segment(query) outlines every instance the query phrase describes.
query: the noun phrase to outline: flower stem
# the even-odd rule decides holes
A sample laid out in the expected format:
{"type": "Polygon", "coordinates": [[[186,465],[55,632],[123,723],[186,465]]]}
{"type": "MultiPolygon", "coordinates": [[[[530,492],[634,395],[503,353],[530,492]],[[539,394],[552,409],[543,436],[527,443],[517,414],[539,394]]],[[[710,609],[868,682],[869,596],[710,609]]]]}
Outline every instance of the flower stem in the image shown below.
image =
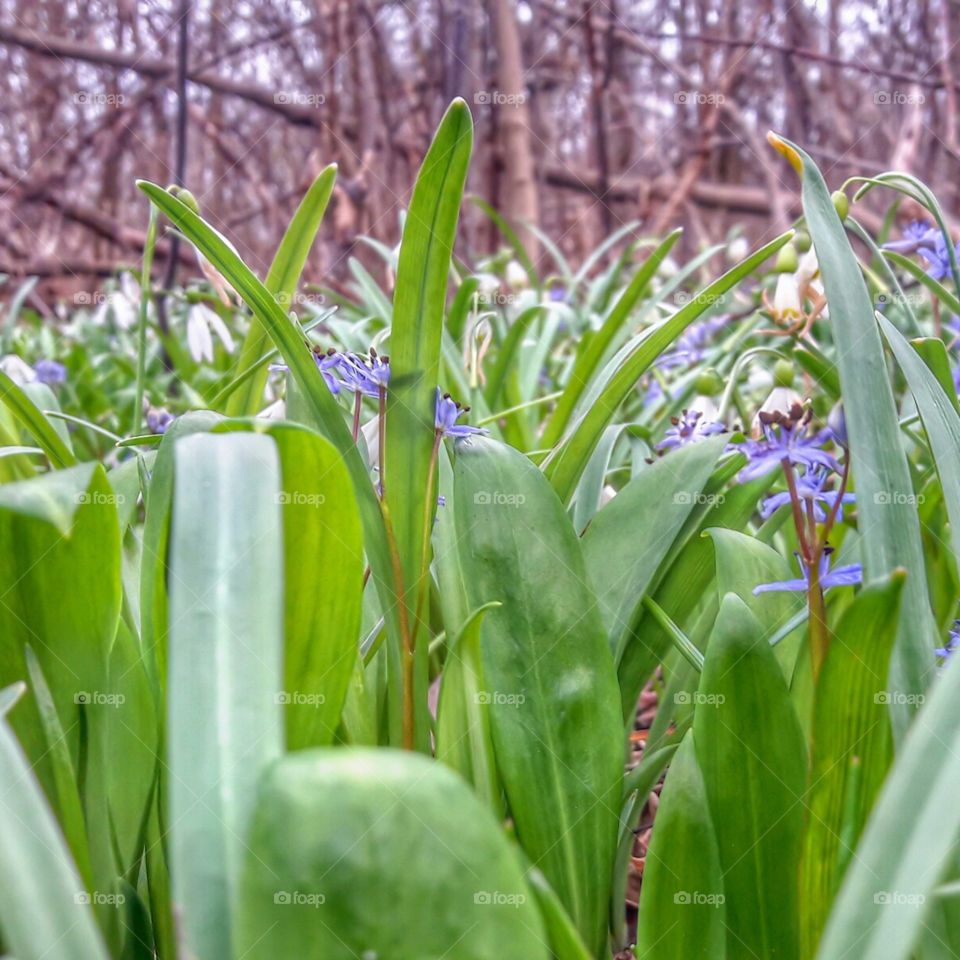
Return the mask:
{"type": "Polygon", "coordinates": [[[356,390],[355,394],[352,429],[352,438],[355,444],[358,440],[360,427],[360,422],[362,406],[362,394],[360,390],[356,390]]]}
{"type": "Polygon", "coordinates": [[[385,461],[386,419],[386,387],[382,385],[379,388],[378,456],[381,500],[385,497],[385,461]]]}
{"type": "Polygon", "coordinates": [[[158,212],[156,206],[151,202],[148,225],[145,242],[140,285],[140,297],[137,338],[137,365],[134,407],[132,420],[131,435],[136,437],[140,432],[143,413],[143,403],[145,391],[145,375],[147,340],[147,330],[149,307],[151,296],[151,275],[157,232],[158,212]]]}

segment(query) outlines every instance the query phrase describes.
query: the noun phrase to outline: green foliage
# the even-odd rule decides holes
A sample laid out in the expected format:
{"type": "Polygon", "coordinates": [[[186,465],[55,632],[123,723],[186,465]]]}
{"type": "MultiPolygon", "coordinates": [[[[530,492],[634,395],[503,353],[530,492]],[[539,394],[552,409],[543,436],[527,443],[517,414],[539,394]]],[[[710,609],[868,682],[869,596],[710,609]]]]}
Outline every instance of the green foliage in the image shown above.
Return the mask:
{"type": "Polygon", "coordinates": [[[304,195],[263,283],[183,193],[142,182],[152,221],[140,279],[122,274],[57,328],[27,307],[28,282],[11,298],[0,380],[0,866],[13,881],[0,890],[0,951],[25,960],[301,957],[606,959],[633,946],[637,958],[960,956],[956,845],[957,667],[951,659],[960,587],[960,452],[955,347],[940,311],[954,312],[960,271],[951,249],[941,284],[921,255],[882,250],[855,217],[865,191],[905,193],[945,232],[947,223],[930,189],[904,174],[871,178],[845,207],[799,148],[775,140],[802,177],[804,255],[793,230],[736,260],[714,246],[681,263],[681,233],[652,239],[626,223],[578,265],[537,230],[542,256],[524,250],[517,224],[476,197],[507,246],[486,259],[455,245],[473,133],[467,105],[457,100],[443,118],[414,185],[398,249],[364,239],[343,290],[307,287],[300,280],[335,183],[328,166],[304,195]],[[161,328],[151,287],[152,239],[172,226],[198,250],[209,281],[165,292],[169,328],[161,328]],[[625,907],[635,857],[643,857],[635,943],[625,907]],[[373,361],[386,356],[391,375],[372,384],[373,361]],[[656,715],[635,730],[639,694],[656,715]],[[469,410],[437,403],[437,387],[469,410]]]}

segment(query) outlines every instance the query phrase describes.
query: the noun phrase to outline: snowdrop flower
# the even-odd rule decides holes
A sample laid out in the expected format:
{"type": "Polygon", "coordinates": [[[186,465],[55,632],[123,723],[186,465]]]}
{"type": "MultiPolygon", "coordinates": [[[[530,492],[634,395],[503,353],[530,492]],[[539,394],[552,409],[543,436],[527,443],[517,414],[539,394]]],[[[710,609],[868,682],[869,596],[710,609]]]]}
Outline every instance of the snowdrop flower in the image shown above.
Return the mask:
{"type": "Polygon", "coordinates": [[[35,382],[38,378],[35,370],[17,354],[9,354],[0,359],[0,370],[4,373],[19,386],[35,382]]]}
{"type": "Polygon", "coordinates": [[[214,346],[211,331],[217,335],[228,353],[232,353],[235,345],[229,330],[218,314],[203,303],[197,302],[190,306],[187,317],[187,336],[189,351],[193,359],[198,363],[203,361],[212,362],[214,358],[214,346]]]}

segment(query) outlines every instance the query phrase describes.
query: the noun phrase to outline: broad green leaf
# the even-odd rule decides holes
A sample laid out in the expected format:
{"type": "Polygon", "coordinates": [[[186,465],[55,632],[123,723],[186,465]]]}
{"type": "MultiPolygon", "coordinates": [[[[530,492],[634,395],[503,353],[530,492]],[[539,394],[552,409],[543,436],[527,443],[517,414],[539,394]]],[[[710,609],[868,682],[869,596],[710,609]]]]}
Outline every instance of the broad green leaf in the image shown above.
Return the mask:
{"type": "Polygon", "coordinates": [[[248,305],[274,341],[288,366],[321,433],[334,444],[348,468],[361,513],[366,551],[372,574],[395,646],[399,650],[401,639],[396,599],[399,588],[391,559],[383,512],[370,479],[368,470],[345,421],[343,412],[318,373],[313,354],[305,343],[299,326],[290,319],[276,299],[246,266],[220,235],[183,203],[155,184],[139,181],[140,188],[173,222],[220,272],[248,305]]]}
{"type": "Polygon", "coordinates": [[[960,466],[960,416],[935,375],[901,334],[885,318],[879,317],[878,322],[913,395],[930,444],[940,481],[950,523],[949,536],[954,556],[960,563],[960,478],[957,473],[960,466]]]}
{"type": "Polygon", "coordinates": [[[696,749],[716,833],[724,885],[728,955],[732,957],[799,958],[798,864],[801,851],[806,773],[806,746],[780,667],[755,617],[735,593],[724,597],[708,648],[693,720],[696,749]]]}
{"type": "Polygon", "coordinates": [[[0,717],[0,815],[4,826],[0,833],[0,870],[6,879],[0,886],[0,927],[5,947],[22,960],[37,960],[55,957],[59,960],[107,960],[108,954],[90,908],[91,899],[72,861],[60,830],[32,768],[33,762],[24,752],[5,717],[0,717]]]}
{"type": "Polygon", "coordinates": [[[355,497],[345,466],[331,443],[311,430],[295,424],[265,421],[231,422],[218,426],[216,433],[248,428],[268,434],[276,444],[280,462],[281,488],[277,501],[282,505],[284,565],[284,685],[281,699],[284,704],[287,749],[332,744],[357,657],[361,615],[364,562],[360,521],[355,497]]]}
{"type": "Polygon", "coordinates": [[[924,690],[932,675],[935,629],[927,593],[922,545],[909,468],[901,442],[897,413],[874,309],[861,270],[820,171],[809,156],[790,142],[771,135],[771,143],[785,155],[801,176],[804,211],[817,255],[829,308],[831,328],[841,380],[852,467],[856,485],[864,571],[868,580],[884,578],[899,566],[908,572],[900,610],[900,626],[891,664],[891,688],[906,696],[893,706],[894,734],[902,735],[915,708],[908,703],[924,690]]]}
{"type": "Polygon", "coordinates": [[[507,956],[548,960],[543,928],[516,856],[495,820],[460,779],[443,765],[417,755],[393,750],[340,749],[302,751],[284,758],[269,771],[260,790],[243,871],[237,926],[237,955],[249,960],[274,960],[297,957],[306,960],[357,960],[362,957],[401,958],[455,957],[459,960],[500,960],[507,956]]]}
{"type": "Polygon", "coordinates": [[[672,452],[638,473],[593,519],[582,538],[584,559],[591,584],[599,602],[612,647],[619,657],[634,615],[655,574],[687,518],[704,496],[703,490],[728,439],[720,435],[672,452]]]}
{"type": "Polygon", "coordinates": [[[21,387],[16,384],[7,374],[0,371],[0,399],[12,412],[16,418],[33,437],[55,467],[61,468],[77,464],[77,459],[56,429],[21,387]]]}
{"type": "Polygon", "coordinates": [[[845,612],[835,630],[818,681],[815,699],[810,784],[806,801],[809,812],[801,869],[802,929],[805,956],[813,956],[833,899],[889,767],[892,749],[887,703],[890,698],[887,683],[890,656],[896,634],[897,616],[903,576],[896,574],[886,583],[865,587],[845,612]]]}
{"type": "MultiPolygon", "coordinates": [[[[398,601],[406,607],[406,620],[414,637],[418,631],[424,564],[436,491],[430,480],[434,444],[435,392],[438,385],[443,321],[451,257],[472,144],[472,120],[463,100],[455,100],[446,112],[420,170],[405,222],[399,255],[390,340],[390,387],[387,398],[386,464],[381,465],[385,499],[389,506],[403,580],[404,595],[398,601]]],[[[425,750],[429,744],[424,715],[418,717],[416,741],[425,750]]]]}
{"type": "Polygon", "coordinates": [[[184,948],[199,957],[229,960],[240,868],[245,852],[244,841],[261,772],[282,753],[282,728],[278,696],[282,688],[282,546],[280,504],[280,470],[275,445],[271,438],[240,433],[223,436],[197,435],[181,438],[174,448],[175,474],[170,549],[170,632],[167,740],[171,870],[175,911],[181,918],[184,948]]]}
{"type": "Polygon", "coordinates": [[[174,476],[174,447],[180,438],[196,433],[207,432],[222,419],[219,414],[208,411],[191,411],[173,421],[164,435],[155,459],[145,497],[145,517],[141,563],[140,589],[141,645],[159,697],[166,688],[168,629],[168,552],[174,476]]]}
{"type": "Polygon", "coordinates": [[[709,285],[668,319],[648,329],[627,355],[620,360],[616,369],[603,389],[570,427],[546,469],[552,484],[564,503],[570,498],[580,474],[603,431],[635,386],[640,377],[660,354],[697,318],[716,304],[718,298],[733,288],[790,239],[793,233],[788,233],[767,244],[709,285]]]}
{"type": "MultiPolygon", "coordinates": [[[[103,716],[91,706],[95,696],[110,694],[108,660],[120,614],[120,539],[116,504],[103,467],[90,463],[45,474],[32,479],[0,486],[0,666],[0,685],[29,680],[25,652],[28,644],[36,656],[67,739],[71,761],[82,779],[81,714],[89,721],[103,716]]],[[[49,797],[57,796],[45,732],[35,697],[28,695],[10,720],[49,797]]]]}
{"type": "Polygon", "coordinates": [[[589,948],[599,953],[606,941],[608,906],[615,850],[622,778],[622,730],[614,665],[595,598],[588,586],[579,544],[563,507],[540,472],[526,457],[494,441],[478,438],[457,445],[454,465],[456,513],[461,565],[471,607],[496,600],[503,606],[486,614],[481,633],[481,657],[498,768],[520,841],[534,865],[541,869],[571,916],[589,948]]]}
{"type": "MultiPolygon", "coordinates": [[[[685,527],[658,570],[652,589],[652,595],[656,603],[681,629],[690,632],[693,618],[703,603],[715,575],[715,552],[712,542],[701,534],[707,528],[727,527],[734,530],[742,529],[756,509],[757,502],[771,482],[771,478],[760,478],[748,484],[735,486],[720,496],[712,482],[706,487],[707,499],[703,509],[692,512],[685,527]]],[[[631,627],[618,667],[618,673],[625,720],[632,721],[633,711],[643,685],[670,649],[670,638],[651,615],[642,612],[631,627]]]]}
{"type": "Polygon", "coordinates": [[[721,870],[716,836],[691,730],[686,735],[670,765],[658,808],[655,827],[645,861],[638,916],[636,956],[641,960],[684,960],[695,957],[720,960],[726,955],[724,878],[721,870]]]}
{"type": "MultiPolygon", "coordinates": [[[[766,640],[770,642],[780,629],[806,605],[804,593],[770,592],[755,596],[752,589],[761,584],[796,579],[800,571],[792,570],[782,556],[766,543],[733,529],[715,528],[706,531],[713,542],[716,555],[716,588],[718,602],[729,593],[734,593],[745,603],[757,619],[766,640]]],[[[782,667],[788,686],[792,679],[802,633],[798,630],[790,642],[779,642],[776,647],[776,656],[782,667]]]]}
{"type": "Polygon", "coordinates": [[[816,960],[849,960],[850,956],[903,960],[911,956],[933,906],[933,892],[948,864],[956,858],[956,840],[960,831],[960,806],[956,802],[956,785],[960,777],[960,659],[954,657],[929,692],[918,696],[923,705],[899,747],[893,769],[884,784],[833,905],[816,960]]]}
{"type": "Polygon", "coordinates": [[[437,711],[436,758],[458,772],[488,804],[495,813],[502,815],[501,788],[497,777],[490,729],[489,702],[482,676],[480,636],[482,623],[486,613],[500,605],[492,602],[475,611],[468,619],[460,634],[450,646],[444,665],[437,711]]]}
{"type": "MultiPolygon", "coordinates": [[[[289,307],[333,190],[338,168],[333,164],[325,168],[313,182],[297,209],[286,231],[272,263],[265,282],[266,289],[276,297],[278,302],[289,307]]],[[[260,408],[268,373],[266,367],[261,367],[245,381],[243,387],[230,396],[226,409],[230,416],[253,416],[260,408]]],[[[254,366],[269,348],[271,342],[269,334],[258,319],[254,317],[237,359],[233,374],[238,375],[254,366]]]]}
{"type": "Polygon", "coordinates": [[[559,441],[584,391],[619,332],[629,319],[634,308],[646,290],[651,280],[683,232],[678,229],[669,234],[650,255],[634,276],[608,314],[602,326],[580,345],[567,385],[550,418],[546,423],[541,440],[541,447],[551,448],[559,441]]]}

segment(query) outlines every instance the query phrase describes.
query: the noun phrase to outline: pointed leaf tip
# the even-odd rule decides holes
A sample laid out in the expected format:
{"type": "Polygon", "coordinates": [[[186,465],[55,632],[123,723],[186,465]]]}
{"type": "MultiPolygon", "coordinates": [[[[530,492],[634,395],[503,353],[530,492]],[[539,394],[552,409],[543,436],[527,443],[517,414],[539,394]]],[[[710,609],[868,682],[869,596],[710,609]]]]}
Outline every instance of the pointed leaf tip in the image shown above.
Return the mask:
{"type": "Polygon", "coordinates": [[[792,144],[772,131],[768,131],[767,135],[767,139],[771,146],[785,157],[798,174],[802,174],[803,162],[798,152],[792,144]]]}

